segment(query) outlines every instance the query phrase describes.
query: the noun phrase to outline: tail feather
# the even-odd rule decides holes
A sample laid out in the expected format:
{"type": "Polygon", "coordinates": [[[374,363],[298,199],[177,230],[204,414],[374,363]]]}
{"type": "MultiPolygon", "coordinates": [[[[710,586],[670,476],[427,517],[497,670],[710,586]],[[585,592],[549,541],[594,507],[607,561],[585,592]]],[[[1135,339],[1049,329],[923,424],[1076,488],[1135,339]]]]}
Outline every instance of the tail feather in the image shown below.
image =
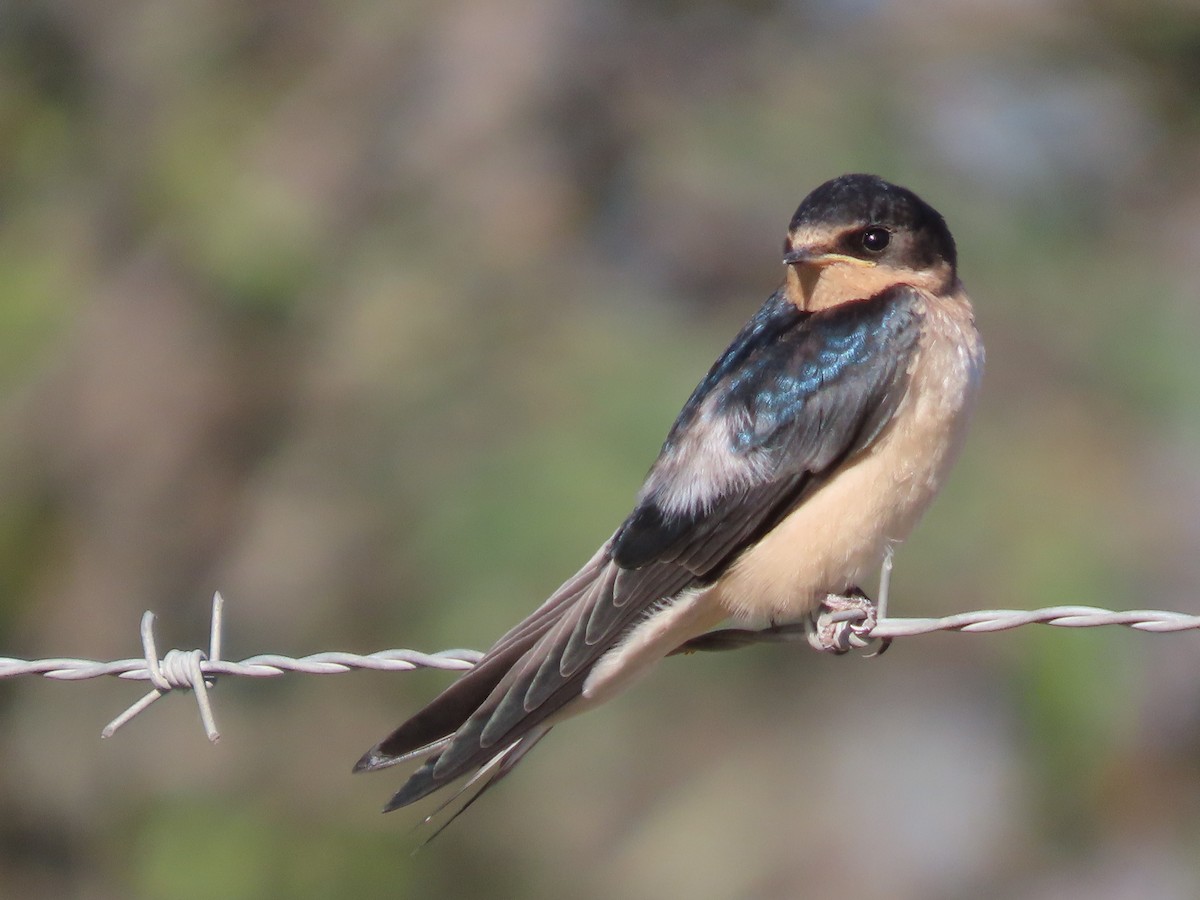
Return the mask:
{"type": "Polygon", "coordinates": [[[378,769],[419,756],[426,757],[385,807],[385,812],[398,809],[465,780],[465,787],[450,800],[455,803],[477,784],[481,786],[456,813],[455,817],[507,774],[579,698],[591,667],[622,640],[623,633],[637,626],[649,608],[695,585],[698,576],[684,566],[663,562],[635,572],[618,569],[608,552],[611,541],[529,617],[507,632],[476,665],[364,755],[355,768],[356,772],[378,769]],[[597,617],[597,607],[607,611],[597,617]]]}
{"type": "MultiPolygon", "coordinates": [[[[422,821],[421,825],[428,825],[440,814],[456,802],[473,787],[482,781],[482,785],[424,840],[420,846],[428,845],[488,791],[509,774],[516,765],[550,730],[550,726],[544,726],[529,733],[500,752],[474,773],[452,796],[442,803],[422,821]]],[[[404,789],[385,807],[384,813],[408,804],[411,800],[397,802],[404,789]]]]}
{"type": "Polygon", "coordinates": [[[453,740],[453,733],[439,739],[405,752],[397,754],[391,754],[380,750],[380,745],[377,745],[367,752],[357,761],[352,770],[353,773],[374,771],[390,767],[399,763],[418,758],[443,750],[453,740]]]}
{"type": "MultiPolygon", "coordinates": [[[[499,751],[465,780],[459,789],[439,805],[426,817],[425,822],[433,820],[440,813],[453,804],[482,779],[486,778],[481,788],[461,807],[454,813],[454,817],[460,814],[480,796],[508,774],[523,757],[550,730],[550,726],[545,726],[531,732],[499,751]]],[[[431,770],[437,759],[431,759],[406,782],[384,807],[384,812],[390,812],[408,805],[448,785],[445,781],[433,782],[422,773],[425,768],[431,770]]]]}
{"type": "Polygon", "coordinates": [[[364,754],[354,766],[353,772],[373,771],[444,748],[457,731],[488,697],[507,672],[534,641],[527,639],[513,644],[502,653],[486,657],[474,668],[468,671],[448,687],[429,704],[403,723],[364,754]]]}

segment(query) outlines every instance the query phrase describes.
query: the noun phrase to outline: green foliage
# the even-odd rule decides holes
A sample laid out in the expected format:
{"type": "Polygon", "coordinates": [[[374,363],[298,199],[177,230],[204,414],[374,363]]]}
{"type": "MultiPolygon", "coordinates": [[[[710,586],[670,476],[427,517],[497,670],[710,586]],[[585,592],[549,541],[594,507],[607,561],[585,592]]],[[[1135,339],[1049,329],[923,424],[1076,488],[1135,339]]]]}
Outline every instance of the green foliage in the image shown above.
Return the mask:
{"type": "Polygon", "coordinates": [[[142,816],[132,837],[134,851],[130,854],[132,897],[154,900],[202,900],[215,896],[235,900],[285,896],[303,900],[329,900],[345,897],[396,899],[412,896],[396,863],[405,851],[397,846],[395,836],[382,831],[331,827],[328,822],[306,820],[279,813],[269,813],[252,804],[238,805],[197,798],[182,798],[156,807],[142,816]]]}

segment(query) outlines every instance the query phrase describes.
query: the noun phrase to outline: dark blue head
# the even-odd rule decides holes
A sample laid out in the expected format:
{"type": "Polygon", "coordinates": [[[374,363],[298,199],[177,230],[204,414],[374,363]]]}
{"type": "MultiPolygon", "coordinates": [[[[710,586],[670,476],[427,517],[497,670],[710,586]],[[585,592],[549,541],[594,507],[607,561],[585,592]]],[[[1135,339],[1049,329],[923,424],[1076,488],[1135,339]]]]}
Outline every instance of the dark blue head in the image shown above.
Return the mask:
{"type": "Polygon", "coordinates": [[[826,258],[834,255],[898,269],[925,271],[947,267],[952,275],[957,265],[956,245],[942,216],[913,192],[873,175],[848,174],[826,182],[811,192],[801,203],[790,223],[788,240],[785,246],[785,263],[794,264],[818,260],[818,250],[826,258]]]}

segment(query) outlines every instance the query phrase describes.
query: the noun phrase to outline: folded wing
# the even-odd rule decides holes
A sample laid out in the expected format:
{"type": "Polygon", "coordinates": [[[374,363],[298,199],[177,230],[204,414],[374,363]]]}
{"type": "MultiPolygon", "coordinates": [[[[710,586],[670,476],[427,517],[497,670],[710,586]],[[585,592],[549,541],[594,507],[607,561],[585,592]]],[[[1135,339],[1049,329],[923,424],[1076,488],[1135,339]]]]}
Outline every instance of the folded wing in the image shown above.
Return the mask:
{"type": "Polygon", "coordinates": [[[899,285],[873,297],[814,313],[800,312],[779,293],[770,298],[719,359],[685,405],[643,487],[634,511],[594,557],[532,614],[503,636],[474,667],[362,757],[355,770],[377,769],[417,755],[430,754],[386,808],[405,806],[472,772],[491,772],[482,789],[496,783],[548,729],[547,720],[578,697],[591,667],[664,599],[713,583],[738,556],[796,507],[847,459],[867,449],[888,424],[904,394],[921,327],[920,295],[914,288],[899,285]]]}

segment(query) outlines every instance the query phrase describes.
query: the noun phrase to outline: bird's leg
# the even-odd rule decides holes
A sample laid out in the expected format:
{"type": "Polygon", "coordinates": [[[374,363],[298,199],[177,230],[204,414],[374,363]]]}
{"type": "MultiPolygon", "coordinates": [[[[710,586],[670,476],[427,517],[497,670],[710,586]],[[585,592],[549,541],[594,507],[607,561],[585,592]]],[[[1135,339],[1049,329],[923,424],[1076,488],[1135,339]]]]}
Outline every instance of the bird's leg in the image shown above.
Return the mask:
{"type": "Polygon", "coordinates": [[[793,642],[804,638],[816,650],[838,654],[867,647],[870,642],[870,634],[878,620],[875,604],[856,586],[844,595],[829,593],[821,604],[798,623],[779,624],[760,629],[725,628],[707,632],[689,640],[668,655],[685,654],[700,651],[716,651],[736,649],[754,644],[793,642]]]}
{"type": "MultiPolygon", "coordinates": [[[[886,547],[881,566],[878,602],[873,602],[860,587],[852,587],[844,594],[829,593],[821,604],[798,624],[774,624],[764,629],[746,629],[730,628],[714,630],[693,638],[674,650],[670,655],[703,651],[715,651],[735,649],[758,643],[791,642],[803,636],[814,649],[841,655],[852,649],[864,649],[871,643],[871,633],[885,617],[890,591],[890,581],[893,565],[893,547],[889,543],[886,547]]],[[[891,642],[890,638],[881,640],[879,648],[868,656],[877,656],[886,651],[891,642]]]]}
{"type": "MultiPolygon", "coordinates": [[[[857,586],[850,588],[845,595],[831,593],[805,620],[807,638],[811,646],[820,651],[841,654],[853,649],[863,649],[870,644],[872,631],[885,617],[890,591],[890,581],[893,565],[893,547],[887,544],[881,566],[878,602],[874,602],[857,586]]],[[[884,653],[890,644],[890,639],[883,639],[872,657],[884,653]]]]}

